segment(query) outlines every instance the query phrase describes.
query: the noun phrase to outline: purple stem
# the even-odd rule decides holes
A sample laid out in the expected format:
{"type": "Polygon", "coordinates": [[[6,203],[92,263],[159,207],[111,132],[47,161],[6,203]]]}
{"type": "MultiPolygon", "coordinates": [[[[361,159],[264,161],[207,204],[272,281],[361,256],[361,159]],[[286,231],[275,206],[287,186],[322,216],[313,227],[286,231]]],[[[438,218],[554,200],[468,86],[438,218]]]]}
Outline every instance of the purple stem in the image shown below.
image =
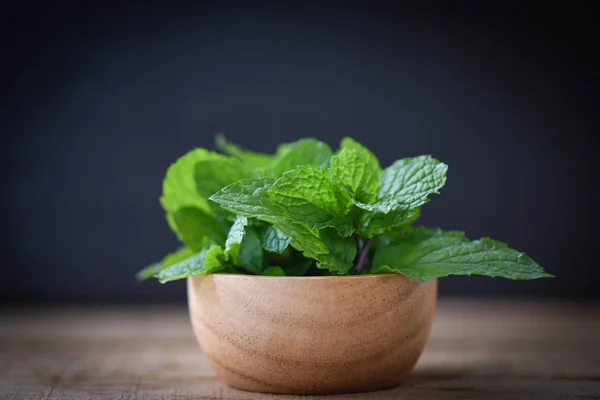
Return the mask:
{"type": "Polygon", "coordinates": [[[358,259],[355,266],[355,270],[357,274],[361,273],[364,267],[365,262],[371,246],[372,240],[368,239],[364,244],[363,248],[362,248],[358,259]]]}

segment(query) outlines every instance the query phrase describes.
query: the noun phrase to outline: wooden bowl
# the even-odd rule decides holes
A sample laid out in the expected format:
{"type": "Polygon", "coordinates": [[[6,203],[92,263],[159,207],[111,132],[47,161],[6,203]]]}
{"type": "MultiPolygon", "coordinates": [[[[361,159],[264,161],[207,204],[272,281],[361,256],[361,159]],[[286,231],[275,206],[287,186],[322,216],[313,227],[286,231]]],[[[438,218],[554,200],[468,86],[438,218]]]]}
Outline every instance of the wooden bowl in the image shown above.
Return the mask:
{"type": "Polygon", "coordinates": [[[422,284],[400,275],[372,275],[333,277],[269,277],[242,275],[215,274],[188,278],[188,298],[191,321],[197,338],[205,355],[221,380],[232,387],[255,392],[296,394],[327,394],[371,391],[395,386],[413,368],[425,345],[433,319],[437,293],[437,282],[422,284]]]}

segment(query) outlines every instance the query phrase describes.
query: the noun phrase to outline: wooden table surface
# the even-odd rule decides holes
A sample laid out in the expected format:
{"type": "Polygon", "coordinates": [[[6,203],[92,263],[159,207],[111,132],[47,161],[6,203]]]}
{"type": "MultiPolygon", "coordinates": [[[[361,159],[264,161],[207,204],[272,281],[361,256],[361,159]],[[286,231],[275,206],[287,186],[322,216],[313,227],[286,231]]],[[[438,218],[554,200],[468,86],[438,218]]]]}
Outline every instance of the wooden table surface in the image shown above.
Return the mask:
{"type": "MultiPolygon", "coordinates": [[[[0,306],[0,399],[295,399],[310,400],[320,396],[287,396],[250,393],[228,388],[216,379],[194,339],[185,307],[123,307],[13,308],[0,306]]],[[[326,398],[427,400],[432,399],[600,399],[600,304],[578,304],[472,300],[468,301],[440,301],[432,333],[426,349],[414,372],[402,385],[391,390],[326,398]]]]}

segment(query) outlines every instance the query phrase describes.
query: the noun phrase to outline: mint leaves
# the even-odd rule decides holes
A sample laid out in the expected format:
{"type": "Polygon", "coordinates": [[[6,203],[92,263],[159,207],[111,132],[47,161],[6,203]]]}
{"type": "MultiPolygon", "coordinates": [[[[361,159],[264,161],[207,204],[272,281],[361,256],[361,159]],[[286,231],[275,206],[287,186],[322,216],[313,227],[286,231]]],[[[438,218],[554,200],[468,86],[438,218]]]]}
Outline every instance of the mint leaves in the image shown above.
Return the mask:
{"type": "Polygon", "coordinates": [[[372,273],[399,273],[422,282],[429,282],[436,278],[452,275],[470,275],[474,274],[513,279],[526,280],[552,276],[546,272],[528,256],[510,248],[504,243],[487,238],[483,238],[475,241],[469,241],[462,232],[444,232],[439,229],[409,228],[401,240],[397,244],[381,248],[376,252],[373,262],[372,273]]]}
{"type": "Polygon", "coordinates": [[[533,279],[552,276],[525,254],[510,248],[506,244],[487,238],[471,241],[461,232],[411,226],[433,194],[439,194],[446,181],[447,165],[428,155],[399,159],[383,170],[375,154],[351,138],[344,138],[335,152],[326,144],[315,139],[304,139],[280,145],[273,155],[244,150],[219,135],[216,141],[221,154],[203,149],[195,149],[184,155],[166,171],[161,200],[168,224],[185,247],[137,273],[138,280],[154,277],[164,282],[200,274],[235,273],[269,276],[340,275],[370,273],[396,273],[424,282],[451,275],[483,275],[513,279],[533,279]]]}

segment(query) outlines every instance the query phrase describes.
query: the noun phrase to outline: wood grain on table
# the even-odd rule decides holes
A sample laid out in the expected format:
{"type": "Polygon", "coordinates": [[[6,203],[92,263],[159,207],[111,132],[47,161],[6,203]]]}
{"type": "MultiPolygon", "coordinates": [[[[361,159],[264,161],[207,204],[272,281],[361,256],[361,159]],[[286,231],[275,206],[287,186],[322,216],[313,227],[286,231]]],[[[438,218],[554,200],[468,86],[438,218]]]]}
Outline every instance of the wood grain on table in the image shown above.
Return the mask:
{"type": "MultiPolygon", "coordinates": [[[[251,393],[228,388],[219,382],[204,358],[193,336],[186,308],[182,306],[23,308],[0,306],[0,399],[245,399],[313,399],[321,396],[288,396],[251,393]]],[[[484,301],[475,299],[467,301],[440,301],[432,333],[425,351],[412,375],[400,387],[378,392],[336,396],[335,399],[480,399],[600,399],[600,304],[583,304],[550,302],[484,301]]]]}

